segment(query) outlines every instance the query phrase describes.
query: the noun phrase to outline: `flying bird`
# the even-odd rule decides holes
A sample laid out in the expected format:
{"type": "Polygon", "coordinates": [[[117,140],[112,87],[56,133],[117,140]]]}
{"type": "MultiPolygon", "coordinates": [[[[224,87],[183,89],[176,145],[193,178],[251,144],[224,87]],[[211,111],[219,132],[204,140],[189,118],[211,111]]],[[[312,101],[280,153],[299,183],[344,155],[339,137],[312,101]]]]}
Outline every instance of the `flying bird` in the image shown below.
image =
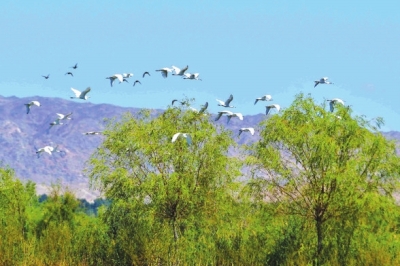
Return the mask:
{"type": "Polygon", "coordinates": [[[56,147],[48,146],[46,146],[42,148],[37,149],[36,153],[39,159],[41,153],[45,152],[51,155],[52,155],[53,152],[63,152],[59,150],[58,149],[58,144],[56,147]]]}
{"type": "Polygon", "coordinates": [[[73,114],[72,112],[68,114],[63,115],[65,114],[56,113],[58,117],[59,120],[72,119],[70,116],[73,114]]]}
{"type": "Polygon", "coordinates": [[[270,95],[263,95],[262,97],[256,98],[255,103],[254,101],[254,105],[259,101],[272,101],[272,96],[270,95]]]}
{"type": "Polygon", "coordinates": [[[243,120],[243,115],[240,113],[235,113],[227,111],[230,112],[226,114],[227,118],[227,124],[229,123],[232,117],[237,117],[240,119],[238,120],[243,120]]]}
{"type": "Polygon", "coordinates": [[[240,136],[242,132],[250,132],[252,136],[253,135],[254,135],[255,130],[253,129],[255,128],[249,127],[245,128],[243,128],[239,129],[239,136],[240,136]]]}
{"type": "Polygon", "coordinates": [[[77,69],[78,68],[78,64],[76,63],[75,65],[70,68],[77,69]]]}
{"type": "Polygon", "coordinates": [[[202,107],[199,112],[200,113],[204,113],[205,111],[208,107],[208,102],[206,102],[202,107]]]}
{"type": "Polygon", "coordinates": [[[233,95],[231,94],[230,96],[225,102],[221,100],[217,99],[216,99],[218,102],[218,106],[228,107],[231,108],[235,108],[234,106],[230,106],[230,103],[233,99],[233,95]]]}
{"type": "Polygon", "coordinates": [[[65,75],[69,75],[73,76],[73,73],[71,72],[66,72],[65,75]]]}
{"type": "MultiPolygon", "coordinates": [[[[208,102],[206,102],[201,108],[199,112],[197,109],[196,109],[190,106],[189,107],[191,110],[199,114],[203,114],[207,108],[208,106],[208,102]]],[[[204,115],[206,115],[205,113],[204,115]]]]}
{"type": "Polygon", "coordinates": [[[115,80],[118,79],[121,84],[124,80],[124,79],[123,75],[119,74],[115,74],[111,76],[106,78],[106,79],[110,79],[110,81],[111,87],[112,87],[115,80]]]}
{"type": "Polygon", "coordinates": [[[185,68],[181,69],[175,66],[172,66],[173,69],[175,73],[174,73],[171,75],[183,76],[185,72],[185,70],[186,72],[188,68],[188,64],[185,68]]]}
{"type": "Polygon", "coordinates": [[[134,87],[136,83],[142,84],[141,83],[139,80],[136,80],[133,85],[134,87]]]}
{"type": "Polygon", "coordinates": [[[189,133],[179,133],[181,132],[174,134],[172,138],[172,141],[170,142],[174,143],[177,139],[178,137],[182,137],[186,139],[188,145],[191,145],[192,141],[191,136],[190,137],[189,133]]]}
{"type": "Polygon", "coordinates": [[[91,88],[89,87],[87,88],[83,91],[81,92],[73,88],[70,89],[74,92],[75,96],[76,97],[69,97],[72,99],[81,99],[86,100],[90,97],[86,95],[86,94],[91,91],[91,88]]]}
{"type": "Polygon", "coordinates": [[[172,99],[172,104],[173,106],[175,102],[179,102],[181,105],[185,105],[189,103],[186,101],[180,101],[176,99],[174,99],[173,101],[172,99]]]}
{"type": "Polygon", "coordinates": [[[42,75],[43,78],[48,79],[49,79],[49,75],[51,74],[49,74],[46,76],[42,75]]]}
{"type": "Polygon", "coordinates": [[[198,80],[202,81],[203,80],[199,79],[199,73],[189,74],[191,73],[185,73],[183,78],[185,79],[198,80]]]}
{"type": "Polygon", "coordinates": [[[344,105],[344,101],[338,98],[334,98],[326,101],[329,101],[330,109],[331,112],[335,111],[334,110],[334,106],[338,103],[344,105]]]}
{"type": "Polygon", "coordinates": [[[161,72],[162,76],[165,78],[167,78],[169,72],[170,73],[174,70],[171,68],[164,67],[166,68],[162,68],[154,71],[158,71],[161,72]]]}
{"type": "MultiPolygon", "coordinates": [[[[218,121],[221,117],[221,116],[226,114],[228,117],[228,115],[232,115],[233,113],[230,111],[225,110],[223,111],[219,111],[217,117],[216,116],[215,121],[218,121]]],[[[241,120],[243,120],[243,115],[242,118],[241,120]]],[[[228,118],[229,120],[231,119],[229,118],[228,118]]]]}
{"type": "Polygon", "coordinates": [[[151,76],[149,72],[147,72],[147,71],[143,73],[142,77],[144,78],[146,74],[149,76],[151,76]]]}
{"type": "Polygon", "coordinates": [[[85,135],[98,135],[102,134],[102,132],[94,131],[91,131],[83,133],[85,135]]]}
{"type": "Polygon", "coordinates": [[[335,84],[333,83],[329,81],[328,82],[328,77],[324,77],[319,80],[314,81],[315,83],[314,88],[319,84],[335,84]]]}
{"type": "Polygon", "coordinates": [[[280,110],[280,105],[276,104],[271,104],[273,105],[266,106],[266,115],[268,115],[271,109],[274,108],[277,110],[278,113],[280,110]]]}
{"type": "Polygon", "coordinates": [[[23,104],[26,106],[27,114],[29,114],[31,106],[35,106],[33,105],[40,107],[41,105],[39,101],[32,101],[26,104],[23,104]]]}

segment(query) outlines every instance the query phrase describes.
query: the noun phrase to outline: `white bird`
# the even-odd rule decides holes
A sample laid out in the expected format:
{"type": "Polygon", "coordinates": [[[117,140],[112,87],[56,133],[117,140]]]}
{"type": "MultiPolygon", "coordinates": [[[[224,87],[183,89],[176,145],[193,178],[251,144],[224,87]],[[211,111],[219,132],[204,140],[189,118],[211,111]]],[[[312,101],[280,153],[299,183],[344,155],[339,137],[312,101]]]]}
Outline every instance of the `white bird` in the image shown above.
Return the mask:
{"type": "Polygon", "coordinates": [[[36,106],[40,107],[41,105],[39,101],[32,101],[27,104],[23,104],[26,106],[27,114],[29,114],[31,106],[35,105],[36,106]]]}
{"type": "Polygon", "coordinates": [[[118,79],[121,84],[124,80],[124,79],[123,75],[119,74],[115,74],[111,76],[106,78],[106,79],[110,79],[110,81],[111,87],[112,87],[115,80],[118,79]]]}
{"type": "Polygon", "coordinates": [[[231,118],[233,117],[237,117],[240,119],[238,120],[243,120],[243,115],[240,113],[233,113],[231,112],[226,114],[227,118],[227,123],[229,123],[231,118]]]}
{"type": "Polygon", "coordinates": [[[191,73],[185,73],[183,78],[185,79],[198,80],[202,81],[199,77],[199,73],[189,74],[191,73]]]}
{"type": "Polygon", "coordinates": [[[254,101],[254,105],[259,101],[272,101],[272,96],[270,95],[263,95],[262,97],[256,98],[255,103],[254,101]]]}
{"type": "Polygon", "coordinates": [[[39,148],[36,152],[36,153],[39,159],[41,153],[45,152],[51,155],[52,155],[53,152],[60,152],[62,151],[58,150],[58,144],[56,147],[48,146],[42,147],[44,148],[39,148]]]}
{"type": "Polygon", "coordinates": [[[335,84],[333,83],[329,81],[328,82],[328,77],[324,77],[322,78],[318,81],[319,80],[314,81],[315,83],[314,88],[319,84],[335,84]]]}
{"type": "Polygon", "coordinates": [[[241,120],[243,120],[243,115],[240,113],[234,113],[230,111],[226,110],[222,111],[219,111],[217,116],[215,120],[216,121],[218,121],[221,117],[221,116],[225,114],[227,117],[227,123],[229,123],[230,119],[233,117],[237,117],[241,120]]]}
{"type": "Polygon", "coordinates": [[[172,142],[171,140],[172,143],[176,141],[179,136],[180,138],[180,136],[186,139],[188,145],[191,145],[192,141],[191,136],[190,137],[189,133],[183,133],[177,132],[179,133],[174,134],[172,138],[172,142]]]}
{"type": "Polygon", "coordinates": [[[254,135],[255,130],[253,129],[255,128],[249,127],[247,128],[243,128],[239,129],[239,136],[240,136],[242,132],[250,132],[252,136],[253,135],[254,135]]]}
{"type": "MultiPolygon", "coordinates": [[[[124,78],[129,78],[133,76],[133,73],[123,73],[122,76],[124,78]]],[[[117,73],[116,75],[118,75],[117,73]]]]}
{"type": "Polygon", "coordinates": [[[91,131],[87,132],[81,134],[88,135],[99,135],[103,133],[101,132],[94,131],[91,131]]]}
{"type": "Polygon", "coordinates": [[[276,104],[271,104],[273,105],[266,106],[266,115],[268,115],[271,109],[274,108],[277,110],[278,113],[280,110],[280,105],[276,104]]]}
{"type": "Polygon", "coordinates": [[[163,77],[166,78],[167,78],[169,72],[170,74],[173,70],[174,69],[170,68],[164,67],[166,68],[162,68],[155,71],[160,71],[163,77]]]}
{"type": "Polygon", "coordinates": [[[197,109],[190,106],[189,105],[189,109],[190,109],[194,112],[198,113],[199,114],[203,114],[205,116],[208,114],[204,114],[205,111],[208,107],[208,102],[207,102],[202,106],[201,107],[200,111],[197,110],[197,109]]]}
{"type": "Polygon", "coordinates": [[[74,92],[75,96],[76,97],[69,97],[72,99],[76,98],[77,99],[81,99],[86,100],[90,97],[86,95],[86,94],[91,91],[91,88],[89,87],[85,89],[85,90],[81,92],[71,87],[71,90],[74,92]]]}
{"type": "Polygon", "coordinates": [[[329,101],[330,109],[331,112],[335,111],[334,110],[334,106],[338,103],[342,104],[343,105],[344,105],[344,101],[338,98],[334,98],[326,101],[329,101]]]}
{"type": "Polygon", "coordinates": [[[218,106],[228,107],[231,108],[235,108],[234,106],[230,106],[230,103],[233,99],[233,95],[231,94],[230,96],[225,102],[221,100],[217,99],[216,99],[218,102],[218,106]]]}
{"type": "Polygon", "coordinates": [[[175,73],[171,74],[174,75],[183,76],[185,72],[186,70],[187,72],[188,66],[184,67],[186,68],[181,69],[175,66],[172,66],[173,69],[175,73]]]}
{"type": "Polygon", "coordinates": [[[65,114],[56,113],[58,117],[59,120],[64,120],[69,119],[69,120],[73,118],[69,117],[73,114],[72,112],[68,114],[63,115],[65,114]]]}

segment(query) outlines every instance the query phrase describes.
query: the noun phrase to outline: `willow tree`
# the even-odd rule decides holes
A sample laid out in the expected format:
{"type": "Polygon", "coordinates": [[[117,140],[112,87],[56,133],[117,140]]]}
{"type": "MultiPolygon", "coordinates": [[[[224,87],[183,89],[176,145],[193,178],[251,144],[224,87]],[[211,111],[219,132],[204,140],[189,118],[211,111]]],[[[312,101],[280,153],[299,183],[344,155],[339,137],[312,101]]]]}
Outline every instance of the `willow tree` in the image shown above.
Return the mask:
{"type": "MultiPolygon", "coordinates": [[[[313,224],[315,231],[315,246],[313,260],[316,265],[322,264],[329,255],[325,250],[325,239],[329,222],[342,221],[349,219],[356,219],[360,213],[368,212],[368,201],[372,198],[386,198],[393,203],[392,194],[397,187],[400,168],[399,158],[396,154],[394,143],[388,141],[379,133],[378,128],[362,117],[352,117],[350,108],[336,104],[334,112],[326,111],[326,104],[316,105],[311,97],[299,94],[290,107],[262,122],[261,139],[254,147],[253,152],[254,158],[258,166],[253,184],[257,184],[259,194],[266,200],[279,203],[280,209],[287,214],[300,216],[313,224]]],[[[330,255],[335,254],[329,249],[330,255]]]]}
{"type": "Polygon", "coordinates": [[[119,259],[123,257],[127,264],[157,263],[178,261],[191,264],[196,261],[202,263],[214,263],[217,256],[216,240],[223,235],[232,233],[229,223],[237,185],[234,180],[240,174],[238,162],[233,158],[228,157],[228,150],[234,143],[229,132],[221,128],[216,128],[210,121],[208,114],[181,108],[170,108],[157,116],[148,111],[143,111],[135,115],[128,113],[119,121],[111,121],[104,132],[105,140],[90,159],[87,171],[94,187],[99,188],[112,203],[104,216],[115,236],[119,259]],[[178,132],[187,133],[192,138],[190,143],[183,136],[172,142],[173,135],[178,132]]]}

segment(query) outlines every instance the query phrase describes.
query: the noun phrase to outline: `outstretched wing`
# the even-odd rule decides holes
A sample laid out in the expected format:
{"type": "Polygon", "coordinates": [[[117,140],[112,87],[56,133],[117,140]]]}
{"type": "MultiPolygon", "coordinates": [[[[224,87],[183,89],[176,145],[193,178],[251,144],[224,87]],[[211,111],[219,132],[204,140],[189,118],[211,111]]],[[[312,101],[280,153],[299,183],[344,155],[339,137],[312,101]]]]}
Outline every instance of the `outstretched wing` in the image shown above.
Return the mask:
{"type": "Polygon", "coordinates": [[[233,99],[233,95],[231,94],[229,98],[225,101],[225,105],[228,106],[229,106],[230,103],[233,99]]]}
{"type": "Polygon", "coordinates": [[[74,93],[76,97],[79,97],[81,94],[81,92],[71,87],[71,89],[74,93]]]}
{"type": "Polygon", "coordinates": [[[271,106],[266,106],[266,115],[268,115],[271,109],[271,106]]]}
{"type": "Polygon", "coordinates": [[[88,87],[81,93],[81,97],[84,98],[85,98],[86,94],[92,90],[90,89],[92,88],[88,87]]]}
{"type": "Polygon", "coordinates": [[[179,132],[175,134],[174,134],[172,138],[172,141],[170,142],[175,142],[180,135],[182,133],[179,132]]]}
{"type": "Polygon", "coordinates": [[[199,113],[201,113],[205,112],[205,111],[208,107],[208,102],[206,102],[200,110],[199,113]]]}

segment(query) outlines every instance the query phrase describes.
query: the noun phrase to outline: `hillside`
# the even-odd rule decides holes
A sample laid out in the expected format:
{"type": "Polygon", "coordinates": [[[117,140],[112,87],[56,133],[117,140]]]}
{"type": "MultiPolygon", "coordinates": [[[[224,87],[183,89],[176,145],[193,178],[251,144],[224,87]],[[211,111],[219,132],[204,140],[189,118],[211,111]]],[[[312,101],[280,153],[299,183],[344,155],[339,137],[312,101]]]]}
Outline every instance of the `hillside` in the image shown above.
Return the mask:
{"type": "MultiPolygon", "coordinates": [[[[25,98],[9,97],[0,97],[0,144],[2,148],[0,159],[3,165],[7,165],[14,169],[18,177],[23,180],[33,180],[37,185],[38,193],[45,193],[52,183],[59,183],[70,188],[79,198],[93,199],[99,194],[89,189],[88,180],[82,173],[85,163],[101,142],[104,136],[99,135],[83,135],[82,133],[90,131],[103,131],[106,118],[120,117],[125,112],[138,112],[138,108],[126,108],[105,104],[93,104],[89,102],[75,101],[56,98],[34,97],[25,98]],[[48,145],[59,145],[59,149],[66,152],[51,155],[43,154],[37,159],[36,149],[48,145]],[[72,120],[63,120],[64,125],[50,127],[49,123],[57,118],[56,113],[66,114],[73,111],[72,120]],[[30,114],[26,114],[26,109],[24,104],[36,99],[41,103],[41,107],[32,106],[30,114]]],[[[224,125],[233,131],[233,136],[239,144],[248,144],[258,139],[258,132],[253,136],[247,133],[238,136],[238,132],[241,127],[247,127],[251,126],[257,128],[258,123],[267,117],[263,114],[245,116],[243,121],[233,118],[227,126],[226,118],[222,117],[216,124],[224,125]]],[[[400,140],[400,132],[388,132],[383,134],[390,139],[400,140]]],[[[154,110],[156,114],[162,110],[154,110]]]]}

